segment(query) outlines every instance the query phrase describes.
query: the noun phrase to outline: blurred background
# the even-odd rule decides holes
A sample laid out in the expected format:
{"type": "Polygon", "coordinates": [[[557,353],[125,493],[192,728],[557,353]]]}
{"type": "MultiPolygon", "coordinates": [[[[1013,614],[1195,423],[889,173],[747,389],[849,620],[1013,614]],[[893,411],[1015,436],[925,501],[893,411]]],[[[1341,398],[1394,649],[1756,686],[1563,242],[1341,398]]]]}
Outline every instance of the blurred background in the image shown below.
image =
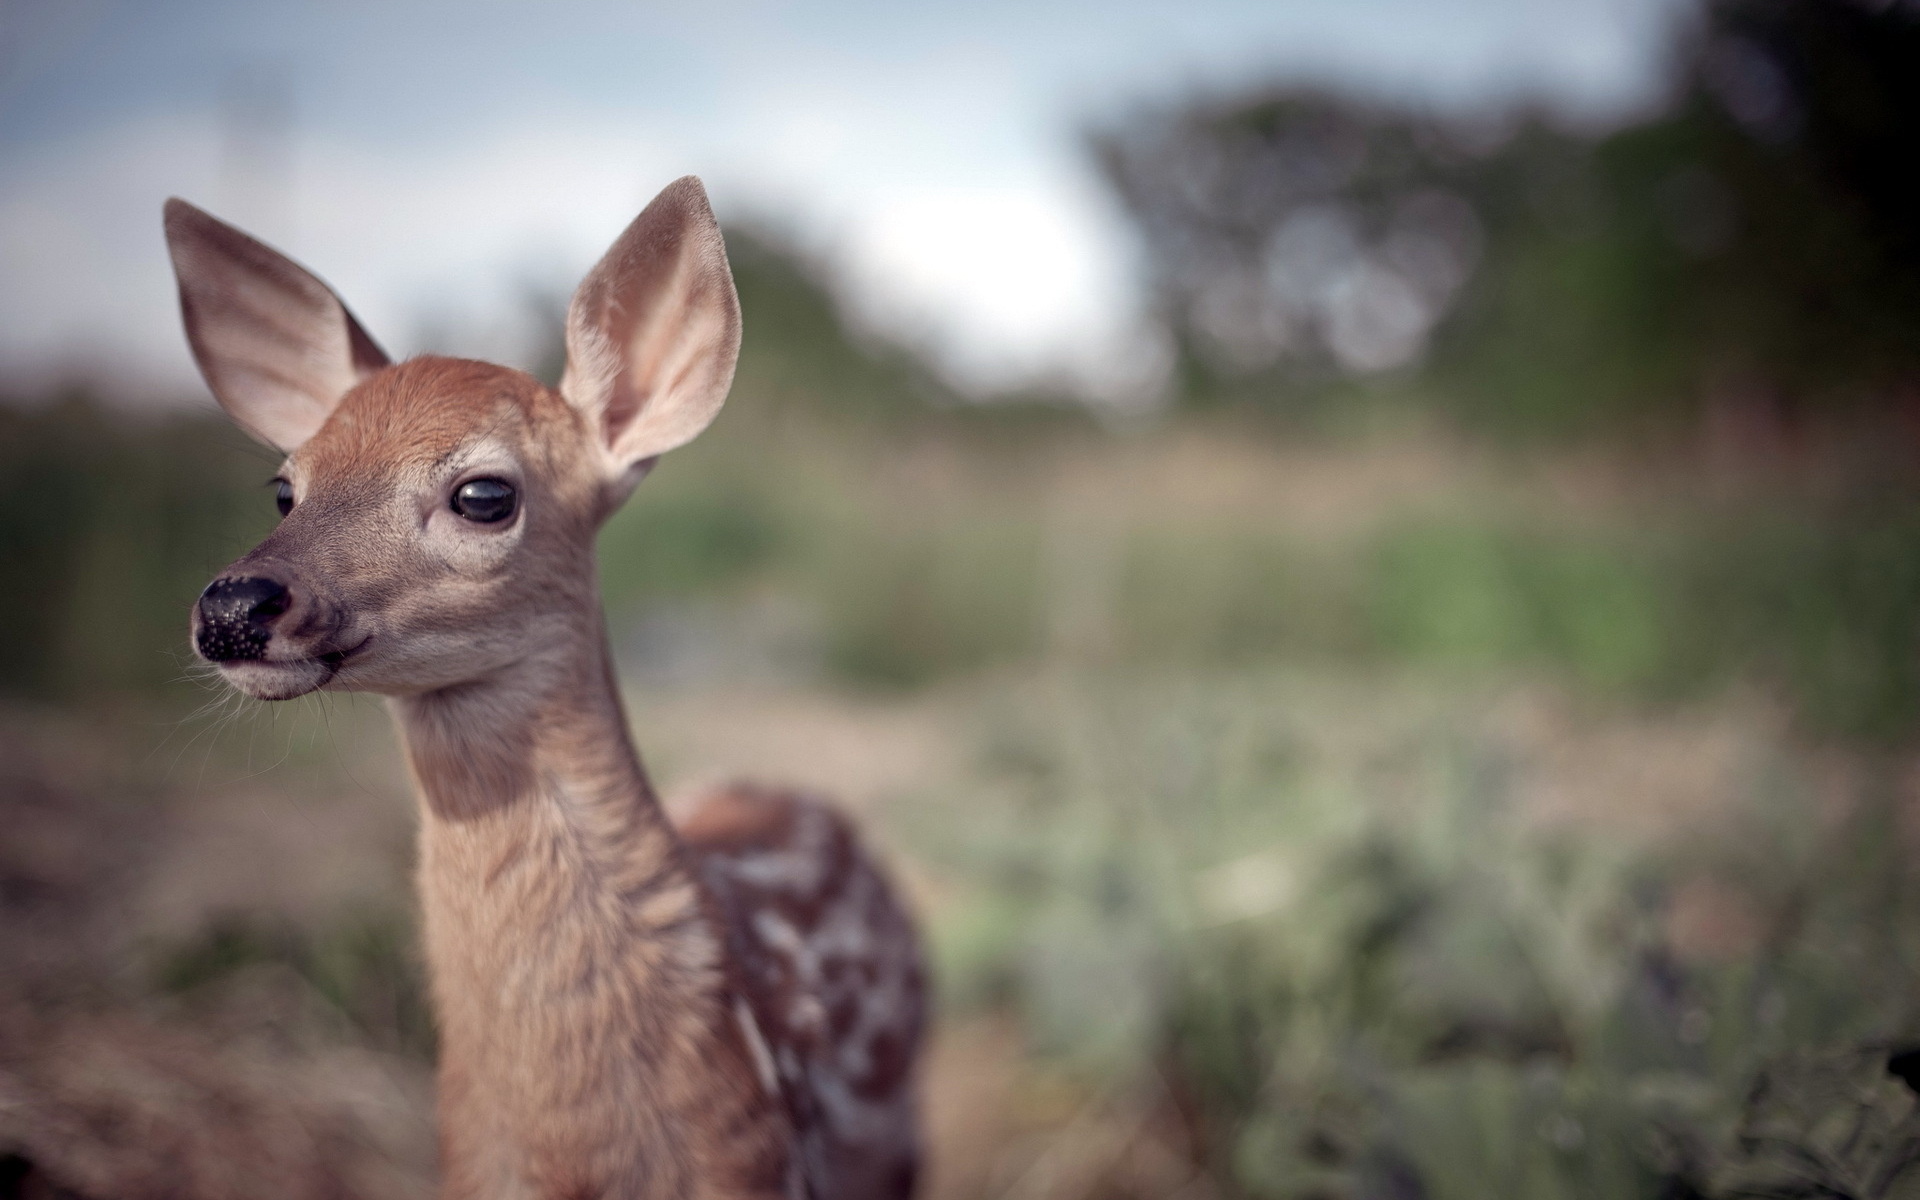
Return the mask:
{"type": "Polygon", "coordinates": [[[0,30],[0,1197],[412,1197],[432,1194],[431,1031],[412,925],[412,808],[384,712],[361,697],[242,703],[192,667],[185,614],[204,582],[271,528],[274,457],[219,418],[186,357],[157,217],[176,192],[264,236],[325,275],[390,351],[470,353],[557,376],[560,320],[571,285],[660,185],[701,173],[725,224],[748,330],[730,406],[704,439],[669,458],[601,537],[605,600],[640,746],[669,793],[736,774],[811,786],[857,811],[924,917],[940,978],[940,1016],[926,1079],[934,1200],[1920,1196],[1920,132],[1920,6],[1885,0],[1536,0],[1036,3],[360,4],[4,0],[0,30]]]}

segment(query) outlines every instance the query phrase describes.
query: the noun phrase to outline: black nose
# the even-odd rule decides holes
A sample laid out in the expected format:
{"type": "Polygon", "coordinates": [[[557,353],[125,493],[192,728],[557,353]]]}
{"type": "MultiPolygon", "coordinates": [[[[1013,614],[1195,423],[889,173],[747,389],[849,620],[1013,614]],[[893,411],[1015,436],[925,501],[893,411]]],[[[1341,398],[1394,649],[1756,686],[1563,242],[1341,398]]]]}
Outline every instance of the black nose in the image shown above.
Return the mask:
{"type": "Polygon", "coordinates": [[[272,623],[292,605],[288,587],[275,580],[262,577],[218,578],[204,590],[197,605],[201,621],[196,640],[198,651],[210,661],[221,662],[262,658],[269,641],[272,623]]]}

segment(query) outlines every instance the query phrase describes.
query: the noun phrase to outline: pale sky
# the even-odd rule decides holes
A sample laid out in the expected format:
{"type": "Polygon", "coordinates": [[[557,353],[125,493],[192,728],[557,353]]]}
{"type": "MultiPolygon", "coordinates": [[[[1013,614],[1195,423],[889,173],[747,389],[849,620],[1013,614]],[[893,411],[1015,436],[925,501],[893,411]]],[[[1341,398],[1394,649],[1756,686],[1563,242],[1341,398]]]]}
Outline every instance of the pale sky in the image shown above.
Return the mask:
{"type": "Polygon", "coordinates": [[[1125,228],[1083,158],[1078,131],[1137,102],[1267,80],[1327,81],[1450,107],[1532,95],[1585,114],[1618,112],[1648,97],[1677,0],[976,0],[965,4],[861,0],[548,1],[0,0],[0,377],[33,382],[75,371],[138,393],[196,395],[159,234],[160,201],[178,193],[272,241],[329,280],[391,352],[441,347],[513,362],[518,297],[527,285],[567,288],[660,186],[686,172],[704,177],[721,218],[781,226],[834,264],[858,319],[928,346],[960,382],[988,389],[1061,373],[1110,392],[1151,380],[1151,344],[1140,336],[1141,293],[1125,228]]]}

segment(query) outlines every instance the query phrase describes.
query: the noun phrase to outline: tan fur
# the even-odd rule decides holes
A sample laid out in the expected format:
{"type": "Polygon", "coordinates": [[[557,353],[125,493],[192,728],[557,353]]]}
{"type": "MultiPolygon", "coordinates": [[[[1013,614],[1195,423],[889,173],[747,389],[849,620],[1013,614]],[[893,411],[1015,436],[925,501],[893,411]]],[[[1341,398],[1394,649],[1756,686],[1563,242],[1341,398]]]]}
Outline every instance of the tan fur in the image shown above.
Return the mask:
{"type": "MultiPolygon", "coordinates": [[[[843,821],[815,803],[774,793],[722,795],[697,817],[691,846],[668,824],[629,738],[601,617],[593,554],[595,531],[660,450],[698,433],[725,394],[739,323],[717,233],[697,184],[683,180],[661,196],[590,278],[573,316],[603,357],[624,346],[624,369],[570,372],[578,396],[489,364],[429,356],[369,372],[337,398],[283,465],[295,504],[273,534],[220,578],[276,581],[288,595],[253,651],[220,659],[230,682],[272,700],[324,687],[387,694],[422,804],[418,886],[439,1032],[444,1195],[461,1200],[774,1197],[843,1200],[906,1196],[916,1168],[911,1072],[923,1022],[924,984],[911,924],[843,821]],[[514,518],[489,526],[457,515],[447,498],[472,477],[510,480],[520,499],[514,518]],[[864,1004],[858,981],[879,981],[864,1004]]],[[[275,280],[298,274],[301,297],[332,297],[318,281],[245,238],[239,266],[275,280]]],[[[218,272],[227,238],[196,210],[193,236],[216,249],[187,263],[218,272]]],[[[229,409],[282,403],[271,393],[234,394],[217,364],[207,376],[229,409]]],[[[337,348],[339,311],[321,303],[319,315],[337,348]]],[[[219,330],[194,344],[224,345],[219,330]]]]}
{"type": "MultiPolygon", "coordinates": [[[[466,617],[488,627],[464,633],[478,645],[510,644],[514,661],[490,676],[392,700],[423,805],[419,882],[441,1044],[441,1111],[447,1196],[785,1196],[791,1135],[784,1113],[762,1086],[726,1000],[722,941],[630,745],[601,628],[590,556],[598,517],[596,480],[575,468],[585,430],[563,401],[525,376],[483,364],[429,358],[398,365],[348,394],[325,426],[288,464],[306,497],[255,556],[297,564],[314,607],[343,615],[314,622],[331,639],[393,639],[428,621],[444,628],[466,617]],[[349,512],[345,497],[381,494],[395,479],[423,474],[474,436],[477,427],[506,441],[525,470],[527,532],[508,571],[463,583],[467,596],[450,604],[441,579],[394,580],[389,548],[404,545],[411,530],[379,527],[394,511],[349,512]]],[[[341,672],[349,686],[388,681],[362,676],[350,662],[341,672]]]]}

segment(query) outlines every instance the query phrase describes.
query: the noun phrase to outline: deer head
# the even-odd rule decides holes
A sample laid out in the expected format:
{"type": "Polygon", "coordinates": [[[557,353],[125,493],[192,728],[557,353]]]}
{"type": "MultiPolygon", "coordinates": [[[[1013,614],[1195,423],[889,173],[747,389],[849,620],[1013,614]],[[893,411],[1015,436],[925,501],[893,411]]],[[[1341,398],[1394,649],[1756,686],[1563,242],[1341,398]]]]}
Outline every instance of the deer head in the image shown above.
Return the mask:
{"type": "Polygon", "coordinates": [[[286,453],[275,483],[282,520],[271,536],[220,574],[201,596],[191,616],[194,645],[236,688],[260,699],[288,699],[323,687],[401,695],[435,691],[538,665],[600,631],[592,537],[661,454],[691,440],[715,418],[729,388],[740,342],[740,312],[721,236],[699,180],[688,176],[667,187],[616,241],[574,294],[566,324],[567,368],[557,391],[521,372],[485,363],[429,356],[394,365],[322,281],[276,251],[178,199],[166,203],[165,225],[193,355],[220,406],[248,433],[286,453]]]}

